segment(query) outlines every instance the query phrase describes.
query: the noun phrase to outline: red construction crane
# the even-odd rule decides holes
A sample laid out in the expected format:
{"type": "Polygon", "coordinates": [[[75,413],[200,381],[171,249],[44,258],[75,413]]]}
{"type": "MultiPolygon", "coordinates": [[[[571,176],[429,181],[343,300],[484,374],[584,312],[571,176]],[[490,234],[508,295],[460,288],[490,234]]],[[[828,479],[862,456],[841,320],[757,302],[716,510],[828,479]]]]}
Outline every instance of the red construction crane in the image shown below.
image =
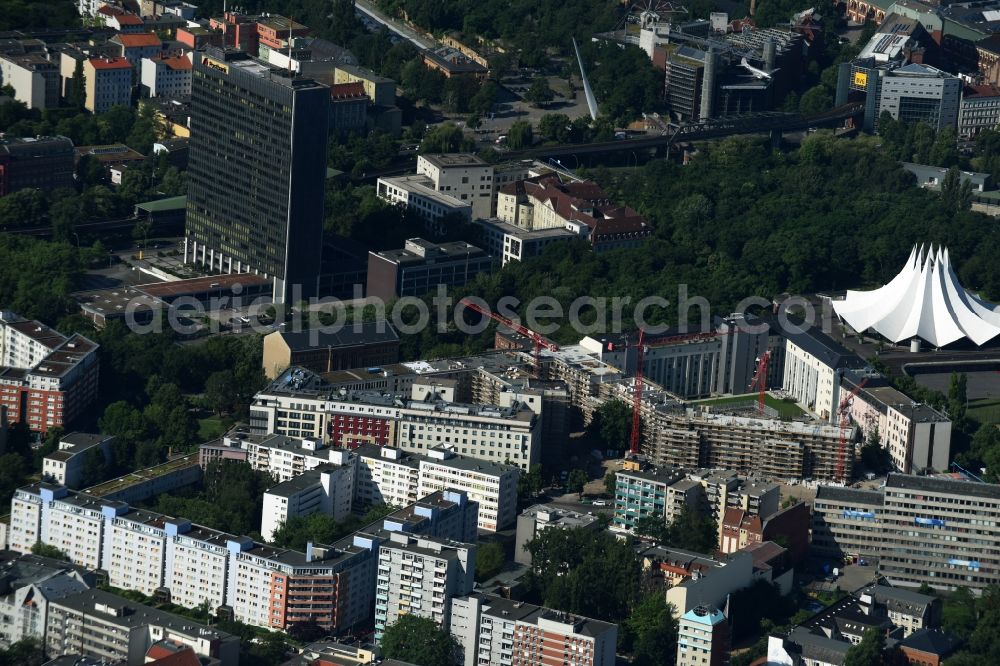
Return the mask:
{"type": "Polygon", "coordinates": [[[640,421],[641,401],[643,386],[643,371],[645,348],[644,340],[645,332],[640,327],[637,345],[637,365],[634,377],[633,404],[633,411],[632,426],[630,434],[630,454],[633,456],[638,455],[640,448],[640,421]]]}
{"type": "Polygon", "coordinates": [[[487,309],[481,307],[469,299],[463,299],[458,304],[493,320],[530,339],[534,346],[534,370],[536,375],[540,374],[540,352],[542,348],[552,351],[559,351],[558,346],[541,335],[512,320],[503,317],[487,309]]]}
{"type": "Polygon", "coordinates": [[[850,409],[854,398],[867,383],[868,378],[863,378],[847,396],[840,402],[838,410],[840,432],[837,456],[836,479],[841,482],[846,482],[845,468],[846,448],[847,444],[846,437],[847,429],[850,424],[850,409]]]}
{"type": "Polygon", "coordinates": [[[762,356],[757,359],[757,367],[752,380],[748,388],[759,390],[758,401],[758,413],[764,416],[767,381],[767,372],[769,363],[771,356],[771,351],[767,350],[762,356]]]}

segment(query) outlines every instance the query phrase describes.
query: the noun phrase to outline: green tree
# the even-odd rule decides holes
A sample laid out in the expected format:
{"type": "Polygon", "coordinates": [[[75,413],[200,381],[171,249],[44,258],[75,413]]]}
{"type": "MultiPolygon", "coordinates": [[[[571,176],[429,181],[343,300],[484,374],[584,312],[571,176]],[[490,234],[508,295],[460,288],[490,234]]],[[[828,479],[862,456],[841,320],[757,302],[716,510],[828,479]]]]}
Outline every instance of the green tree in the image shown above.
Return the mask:
{"type": "Polygon", "coordinates": [[[823,85],[817,85],[804,92],[801,97],[799,107],[800,113],[805,116],[817,115],[829,110],[832,106],[833,102],[832,96],[827,88],[823,85]]]}
{"type": "Polygon", "coordinates": [[[967,587],[959,587],[944,599],[942,610],[942,628],[964,639],[970,637],[976,626],[976,599],[967,587]]]}
{"type": "Polygon", "coordinates": [[[539,122],[539,134],[546,140],[561,143],[568,143],[570,139],[572,131],[571,121],[567,115],[556,113],[550,113],[542,116],[539,122]]]}
{"type": "Polygon", "coordinates": [[[39,638],[29,637],[20,640],[12,644],[7,648],[0,651],[0,666],[39,666],[46,661],[42,644],[39,638]]]}
{"type": "Polygon", "coordinates": [[[477,550],[476,557],[476,580],[479,582],[484,582],[490,579],[502,571],[506,563],[506,556],[502,545],[497,542],[492,542],[481,545],[477,550]]]}
{"type": "Polygon", "coordinates": [[[670,539],[670,534],[668,527],[663,518],[651,515],[647,515],[639,518],[636,522],[633,529],[634,533],[638,536],[650,539],[661,544],[667,543],[670,539]]]}
{"type": "Polygon", "coordinates": [[[638,597],[640,563],[631,546],[605,531],[597,532],[585,529],[544,530],[525,546],[531,554],[532,567],[525,579],[528,586],[548,607],[607,621],[618,622],[627,616],[638,597]]]}
{"type": "Polygon", "coordinates": [[[525,121],[515,121],[508,130],[507,137],[507,145],[512,149],[516,150],[531,147],[533,140],[532,125],[525,121]]]}
{"type": "Polygon", "coordinates": [[[426,131],[419,149],[420,154],[439,153],[464,152],[473,150],[475,145],[473,141],[465,136],[462,130],[453,124],[449,123],[444,123],[426,131]]]}
{"type": "Polygon", "coordinates": [[[535,497],[541,492],[544,482],[542,475],[542,466],[539,464],[532,464],[527,473],[521,474],[518,480],[518,494],[521,499],[527,499],[535,497]]]}
{"type": "Polygon", "coordinates": [[[552,101],[555,95],[549,85],[548,79],[542,75],[534,78],[532,83],[524,97],[528,101],[535,106],[542,106],[552,101]]]}
{"type": "Polygon", "coordinates": [[[569,472],[567,479],[567,489],[568,491],[582,494],[584,487],[589,480],[586,471],[576,468],[569,472]]]}
{"type": "Polygon", "coordinates": [[[0,456],[0,503],[9,504],[10,499],[18,488],[26,483],[26,477],[29,471],[25,458],[17,453],[7,453],[0,456]]]}
{"type": "Polygon", "coordinates": [[[440,627],[431,619],[418,616],[414,614],[402,615],[394,624],[386,628],[380,643],[384,657],[426,666],[454,666],[458,660],[458,646],[451,634],[440,627]]]}
{"type": "Polygon", "coordinates": [[[614,496],[616,491],[616,472],[612,470],[612,471],[607,472],[604,479],[605,489],[608,494],[614,496]]]}
{"type": "Polygon", "coordinates": [[[869,629],[864,635],[860,643],[851,647],[846,654],[843,666],[882,666],[883,662],[883,654],[885,650],[885,634],[877,629],[869,629]]]}
{"type": "Polygon", "coordinates": [[[76,61],[73,75],[69,84],[69,88],[67,98],[68,103],[73,107],[80,110],[84,109],[86,101],[86,77],[83,68],[83,59],[76,61]]]}
{"type": "Polygon", "coordinates": [[[613,450],[620,452],[625,451],[629,446],[632,417],[632,408],[620,400],[609,400],[599,406],[588,428],[591,440],[600,451],[613,450]]]}
{"type": "Polygon", "coordinates": [[[941,195],[943,200],[948,208],[955,211],[961,211],[966,210],[971,206],[972,196],[972,192],[971,181],[962,179],[961,172],[957,166],[952,166],[947,172],[941,186],[941,195]]]}
{"type": "Polygon", "coordinates": [[[31,552],[32,554],[51,559],[66,561],[70,561],[70,557],[57,547],[44,543],[40,541],[36,541],[31,548],[31,552]]]}
{"type": "Polygon", "coordinates": [[[233,372],[226,370],[221,370],[209,376],[205,384],[205,397],[212,410],[218,415],[231,409],[236,400],[237,391],[233,372]]]}
{"type": "Polygon", "coordinates": [[[673,607],[667,603],[662,592],[653,592],[643,596],[630,615],[621,625],[621,645],[634,655],[633,664],[640,666],[671,666],[675,663],[676,651],[673,647],[676,643],[678,627],[677,621],[673,616],[673,607]]]}
{"type": "Polygon", "coordinates": [[[34,189],[22,189],[0,198],[0,230],[11,229],[21,226],[28,227],[40,226],[45,223],[48,210],[48,203],[45,195],[42,191],[34,189]]]}
{"type": "Polygon", "coordinates": [[[718,538],[717,525],[711,517],[685,505],[680,513],[674,518],[668,529],[667,540],[672,547],[704,553],[713,553],[718,546],[718,538]]]}
{"type": "Polygon", "coordinates": [[[489,114],[496,103],[498,92],[498,87],[493,81],[486,81],[469,101],[469,108],[470,112],[479,116],[485,116],[489,114]]]}

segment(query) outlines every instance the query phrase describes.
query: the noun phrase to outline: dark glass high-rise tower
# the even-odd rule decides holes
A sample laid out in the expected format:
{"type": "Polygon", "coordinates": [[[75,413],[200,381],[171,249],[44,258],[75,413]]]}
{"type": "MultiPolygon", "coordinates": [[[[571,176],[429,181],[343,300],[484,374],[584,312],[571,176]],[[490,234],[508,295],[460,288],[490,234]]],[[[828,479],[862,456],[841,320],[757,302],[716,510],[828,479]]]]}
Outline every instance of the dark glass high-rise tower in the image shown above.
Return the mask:
{"type": "Polygon", "coordinates": [[[193,74],[185,250],[185,262],[199,264],[214,273],[255,272],[274,279],[275,303],[314,296],[321,259],[328,117],[330,102],[328,87],[262,63],[243,52],[211,48],[195,54],[193,74]]]}

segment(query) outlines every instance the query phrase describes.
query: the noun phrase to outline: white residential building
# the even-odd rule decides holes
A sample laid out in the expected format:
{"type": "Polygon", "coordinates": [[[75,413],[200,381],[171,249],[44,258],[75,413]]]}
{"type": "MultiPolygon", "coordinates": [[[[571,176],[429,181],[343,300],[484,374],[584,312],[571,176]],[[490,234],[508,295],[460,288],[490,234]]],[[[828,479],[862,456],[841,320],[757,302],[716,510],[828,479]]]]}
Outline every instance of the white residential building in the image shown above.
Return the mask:
{"type": "Polygon", "coordinates": [[[15,554],[8,551],[0,555],[0,577],[4,582],[0,591],[0,615],[4,618],[0,625],[0,648],[8,648],[12,644],[26,638],[44,639],[49,603],[87,589],[93,581],[93,575],[85,576],[82,568],[71,564],[31,555],[15,554]]]}
{"type": "MultiPolygon", "coordinates": [[[[877,386],[864,386],[853,399],[850,406],[850,416],[860,427],[864,441],[871,437],[877,437],[879,443],[888,453],[894,469],[907,474],[919,474],[930,470],[947,471],[950,461],[950,450],[952,423],[946,416],[928,405],[916,402],[890,385],[882,377],[873,378],[877,386]]],[[[842,383],[844,392],[852,390],[862,378],[858,375],[846,375],[842,383]]]]}
{"type": "Polygon", "coordinates": [[[352,464],[350,451],[336,450],[324,447],[320,441],[309,439],[300,439],[279,435],[272,435],[263,438],[249,437],[236,440],[247,453],[247,462],[256,470],[269,473],[279,482],[289,481],[307,471],[326,464],[343,465],[352,464]]]}
{"type": "Polygon", "coordinates": [[[84,62],[83,67],[84,71],[86,95],[85,108],[93,113],[103,113],[117,105],[130,106],[133,69],[128,59],[120,58],[91,58],[84,62]]]}
{"type": "Polygon", "coordinates": [[[473,219],[484,219],[490,217],[493,202],[494,176],[494,167],[474,154],[459,153],[457,154],[431,154],[419,155],[417,161],[417,173],[430,179],[433,189],[470,204],[473,219]]]}
{"type": "Polygon", "coordinates": [[[683,615],[678,622],[677,666],[721,666],[726,662],[730,647],[730,635],[728,619],[719,609],[703,606],[697,606],[683,615]]]}
{"type": "Polygon", "coordinates": [[[809,328],[801,332],[785,331],[784,373],[782,386],[783,390],[795,398],[797,403],[823,420],[833,423],[838,421],[837,412],[841,398],[841,376],[846,369],[862,369],[866,364],[859,357],[814,328],[809,328]]]}
{"type": "Polygon", "coordinates": [[[403,615],[412,614],[434,620],[442,628],[449,627],[450,598],[470,594],[474,585],[476,545],[411,535],[401,532],[394,532],[379,546],[375,606],[375,640],[380,641],[386,628],[396,622],[403,615]]]}
{"type": "Polygon", "coordinates": [[[517,466],[468,457],[443,448],[430,449],[423,455],[372,445],[357,448],[358,468],[355,499],[359,507],[365,507],[381,503],[402,507],[436,491],[453,490],[463,492],[479,504],[478,528],[487,531],[496,531],[512,524],[516,517],[517,485],[521,470],[517,466]]]}
{"type": "Polygon", "coordinates": [[[152,57],[144,57],[141,61],[141,84],[148,89],[150,97],[165,97],[176,99],[191,96],[192,78],[192,61],[186,56],[169,56],[159,55],[152,57]]]}
{"type": "Polygon", "coordinates": [[[193,620],[129,601],[112,593],[97,589],[88,589],[50,602],[45,643],[46,652],[51,655],[83,655],[100,659],[105,663],[123,663],[131,666],[146,663],[148,655],[156,660],[189,647],[197,656],[224,666],[237,666],[239,659],[239,637],[197,623],[193,620]]]}
{"type": "Polygon", "coordinates": [[[355,498],[360,507],[365,507],[383,503],[392,506],[405,506],[416,500],[419,483],[419,459],[412,455],[390,447],[379,447],[372,444],[357,448],[358,468],[355,498]]]}
{"type": "Polygon", "coordinates": [[[403,176],[379,178],[377,182],[377,193],[380,198],[391,203],[401,205],[424,220],[426,231],[440,235],[444,233],[449,219],[466,222],[470,222],[473,216],[471,203],[460,199],[446,192],[437,191],[432,180],[424,175],[407,175],[403,176]]]}
{"type": "Polygon", "coordinates": [[[80,487],[84,472],[85,464],[88,455],[99,455],[106,461],[110,460],[113,437],[105,435],[82,433],[71,433],[62,437],[58,444],[58,449],[43,458],[43,467],[42,472],[43,478],[50,478],[56,483],[75,489],[80,487]]]}
{"type": "Polygon", "coordinates": [[[318,513],[328,515],[339,522],[345,520],[351,512],[354,493],[354,482],[355,470],[353,465],[338,466],[322,465],[267,490],[263,498],[261,534],[266,541],[272,541],[276,530],[293,517],[303,517],[318,513]]]}
{"type": "Polygon", "coordinates": [[[61,87],[59,59],[47,53],[27,53],[19,55],[8,55],[0,56],[0,85],[10,85],[15,91],[15,99],[25,103],[29,109],[42,109],[58,107],[61,87]]]}
{"type": "Polygon", "coordinates": [[[129,510],[125,504],[122,512],[110,520],[105,529],[104,537],[106,544],[102,552],[102,568],[107,572],[109,584],[120,589],[136,590],[152,597],[164,584],[167,535],[163,516],[142,510],[129,510]]]}
{"type": "Polygon", "coordinates": [[[617,635],[616,625],[496,596],[476,593],[452,599],[449,631],[459,645],[462,657],[461,666],[508,666],[549,663],[554,658],[556,662],[575,666],[613,666],[615,662],[617,635]]]}
{"type": "Polygon", "coordinates": [[[435,449],[428,452],[426,458],[420,460],[417,496],[422,497],[439,490],[454,489],[465,491],[471,499],[479,503],[479,528],[488,531],[496,531],[507,527],[514,523],[517,513],[517,488],[520,475],[520,467],[484,461],[456,455],[449,450],[435,449]]]}
{"type": "MultiPolygon", "coordinates": [[[[308,544],[305,552],[269,547],[244,536],[235,536],[195,525],[184,519],[172,518],[45,483],[36,483],[17,490],[11,503],[10,550],[26,554],[37,541],[60,548],[78,566],[106,571],[110,585],[168,598],[171,602],[191,608],[207,602],[212,609],[229,605],[237,621],[281,631],[296,623],[313,622],[336,634],[370,619],[378,546],[394,532],[407,532],[408,538],[423,534],[449,545],[452,539],[475,540],[479,506],[463,492],[443,491],[428,496],[331,545],[308,544]]],[[[472,558],[462,554],[463,566],[473,567],[472,558]]]]}

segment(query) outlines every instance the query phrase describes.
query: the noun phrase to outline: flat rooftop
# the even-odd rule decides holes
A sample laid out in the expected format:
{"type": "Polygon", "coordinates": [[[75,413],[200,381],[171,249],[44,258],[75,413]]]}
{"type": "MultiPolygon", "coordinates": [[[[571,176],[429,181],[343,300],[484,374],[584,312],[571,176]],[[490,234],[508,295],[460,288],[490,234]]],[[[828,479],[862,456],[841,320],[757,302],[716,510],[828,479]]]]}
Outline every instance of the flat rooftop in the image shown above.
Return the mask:
{"type": "Polygon", "coordinates": [[[379,182],[391,185],[397,188],[426,198],[448,208],[471,208],[471,203],[434,189],[432,180],[426,176],[417,174],[379,178],[379,182]]]}
{"type": "Polygon", "coordinates": [[[141,291],[150,296],[157,298],[167,298],[230,291],[237,285],[243,288],[250,287],[259,287],[270,284],[269,280],[260,275],[248,273],[209,276],[165,282],[137,285],[134,289],[141,291]]]}
{"type": "Polygon", "coordinates": [[[440,168],[467,167],[488,167],[489,165],[485,160],[472,153],[437,153],[420,155],[421,159],[425,160],[431,164],[440,168]]]}

